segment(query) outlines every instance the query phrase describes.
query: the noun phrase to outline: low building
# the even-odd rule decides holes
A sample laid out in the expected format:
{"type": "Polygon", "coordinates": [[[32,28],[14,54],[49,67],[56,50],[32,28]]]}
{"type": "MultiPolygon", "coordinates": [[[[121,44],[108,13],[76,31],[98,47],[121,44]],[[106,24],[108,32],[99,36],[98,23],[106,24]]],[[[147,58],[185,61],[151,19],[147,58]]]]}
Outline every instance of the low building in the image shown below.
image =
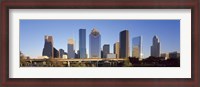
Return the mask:
{"type": "Polygon", "coordinates": [[[49,59],[49,57],[47,56],[38,56],[37,59],[49,59]]]}
{"type": "Polygon", "coordinates": [[[107,53],[107,58],[116,58],[116,54],[110,53],[108,55],[107,53]]]}
{"type": "Polygon", "coordinates": [[[67,59],[68,58],[67,54],[63,54],[62,58],[67,59]]]}
{"type": "Polygon", "coordinates": [[[169,53],[169,58],[180,58],[180,53],[179,53],[175,51],[176,52],[173,52],[169,53]]]}
{"type": "Polygon", "coordinates": [[[166,58],[165,59],[165,60],[169,59],[169,53],[162,53],[161,56],[162,57],[166,58]]]}
{"type": "Polygon", "coordinates": [[[64,53],[65,53],[63,49],[59,49],[59,58],[63,58],[64,53]]]}

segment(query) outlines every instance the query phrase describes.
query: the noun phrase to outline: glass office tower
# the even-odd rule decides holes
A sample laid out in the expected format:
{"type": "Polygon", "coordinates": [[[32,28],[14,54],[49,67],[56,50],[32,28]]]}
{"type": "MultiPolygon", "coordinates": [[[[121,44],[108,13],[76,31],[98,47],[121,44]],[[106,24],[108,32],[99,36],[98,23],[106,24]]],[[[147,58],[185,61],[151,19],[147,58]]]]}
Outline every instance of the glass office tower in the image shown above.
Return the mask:
{"type": "Polygon", "coordinates": [[[90,34],[89,37],[89,57],[92,58],[101,58],[101,36],[99,32],[100,31],[98,31],[95,29],[93,29],[90,34]]]}
{"type": "Polygon", "coordinates": [[[129,31],[127,30],[123,30],[125,31],[121,31],[120,34],[120,39],[119,37],[120,41],[120,58],[128,58],[129,56],[129,31]]]}
{"type": "Polygon", "coordinates": [[[110,52],[110,45],[108,44],[104,44],[103,47],[103,58],[107,58],[107,54],[111,53],[110,52]]]}
{"type": "Polygon", "coordinates": [[[75,54],[74,45],[75,43],[73,39],[71,38],[72,39],[68,39],[68,58],[75,58],[75,54]]]}
{"type": "Polygon", "coordinates": [[[142,37],[140,36],[136,37],[135,36],[132,40],[132,57],[141,58],[142,56],[142,37]]]}
{"type": "Polygon", "coordinates": [[[86,29],[79,29],[79,57],[82,58],[86,58],[86,29]]]}
{"type": "Polygon", "coordinates": [[[54,58],[54,52],[53,41],[53,37],[51,36],[47,36],[47,34],[44,38],[45,42],[42,54],[44,56],[48,56],[50,58],[54,58]]]}

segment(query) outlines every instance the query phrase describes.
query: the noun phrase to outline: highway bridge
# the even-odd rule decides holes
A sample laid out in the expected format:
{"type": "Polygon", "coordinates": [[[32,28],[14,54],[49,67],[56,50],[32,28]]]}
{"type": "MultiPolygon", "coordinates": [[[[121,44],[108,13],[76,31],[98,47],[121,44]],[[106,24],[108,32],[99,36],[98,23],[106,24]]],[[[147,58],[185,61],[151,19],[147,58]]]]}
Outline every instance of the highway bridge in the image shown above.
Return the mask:
{"type": "Polygon", "coordinates": [[[81,61],[124,61],[124,58],[84,58],[80,59],[72,58],[67,59],[61,58],[55,58],[45,59],[41,59],[34,58],[30,59],[26,59],[26,61],[36,61],[36,62],[49,60],[54,61],[64,61],[62,62],[66,61],[64,62],[70,61],[68,62],[76,61],[80,62],[81,61]]]}
{"type": "Polygon", "coordinates": [[[79,59],[75,58],[70,58],[66,59],[62,58],[51,58],[47,59],[43,58],[45,59],[39,58],[41,59],[35,58],[31,58],[33,59],[26,59],[25,61],[29,63],[30,64],[41,64],[39,65],[43,64],[43,62],[51,61],[52,62],[56,62],[56,63],[60,62],[65,63],[63,62],[67,63],[67,66],[71,66],[69,65],[76,62],[90,62],[97,65],[98,67],[98,63],[99,64],[103,62],[113,63],[116,62],[114,63],[118,62],[122,62],[126,59],[124,58],[84,58],[80,59],[79,57],[79,59]]]}

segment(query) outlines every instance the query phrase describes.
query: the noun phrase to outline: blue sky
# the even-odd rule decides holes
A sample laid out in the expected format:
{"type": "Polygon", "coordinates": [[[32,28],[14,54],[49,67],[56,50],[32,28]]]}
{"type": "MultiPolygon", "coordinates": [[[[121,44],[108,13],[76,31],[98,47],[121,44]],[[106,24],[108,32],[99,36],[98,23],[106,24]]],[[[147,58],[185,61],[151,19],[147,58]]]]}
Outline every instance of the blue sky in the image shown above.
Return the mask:
{"type": "Polygon", "coordinates": [[[70,37],[75,39],[75,49],[77,52],[78,48],[78,44],[79,38],[78,32],[80,28],[86,29],[86,40],[87,54],[89,51],[89,35],[92,29],[95,28],[100,31],[101,37],[101,47],[105,44],[110,44],[110,52],[113,53],[113,44],[118,41],[119,41],[119,35],[120,31],[125,30],[129,30],[130,36],[129,41],[130,39],[130,48],[132,47],[131,43],[133,42],[131,41],[133,37],[142,36],[143,41],[142,42],[143,57],[148,57],[150,54],[150,47],[152,44],[152,39],[154,35],[157,35],[160,40],[161,46],[161,53],[165,52],[169,52],[176,51],[180,52],[180,20],[20,20],[20,51],[26,55],[33,57],[42,56],[42,52],[44,45],[44,37],[45,35],[49,35],[53,36],[54,42],[54,47],[57,49],[64,49],[66,53],[67,51],[67,41],[70,37]]]}

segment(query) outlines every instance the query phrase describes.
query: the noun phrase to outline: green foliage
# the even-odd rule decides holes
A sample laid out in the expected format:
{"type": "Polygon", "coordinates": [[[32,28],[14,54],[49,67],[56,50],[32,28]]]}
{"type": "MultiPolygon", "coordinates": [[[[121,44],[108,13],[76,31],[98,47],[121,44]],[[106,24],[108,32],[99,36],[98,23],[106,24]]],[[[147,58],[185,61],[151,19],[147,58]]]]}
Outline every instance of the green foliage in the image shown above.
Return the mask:
{"type": "Polygon", "coordinates": [[[26,56],[20,56],[20,66],[26,66],[27,64],[25,57],[26,56]]]}

